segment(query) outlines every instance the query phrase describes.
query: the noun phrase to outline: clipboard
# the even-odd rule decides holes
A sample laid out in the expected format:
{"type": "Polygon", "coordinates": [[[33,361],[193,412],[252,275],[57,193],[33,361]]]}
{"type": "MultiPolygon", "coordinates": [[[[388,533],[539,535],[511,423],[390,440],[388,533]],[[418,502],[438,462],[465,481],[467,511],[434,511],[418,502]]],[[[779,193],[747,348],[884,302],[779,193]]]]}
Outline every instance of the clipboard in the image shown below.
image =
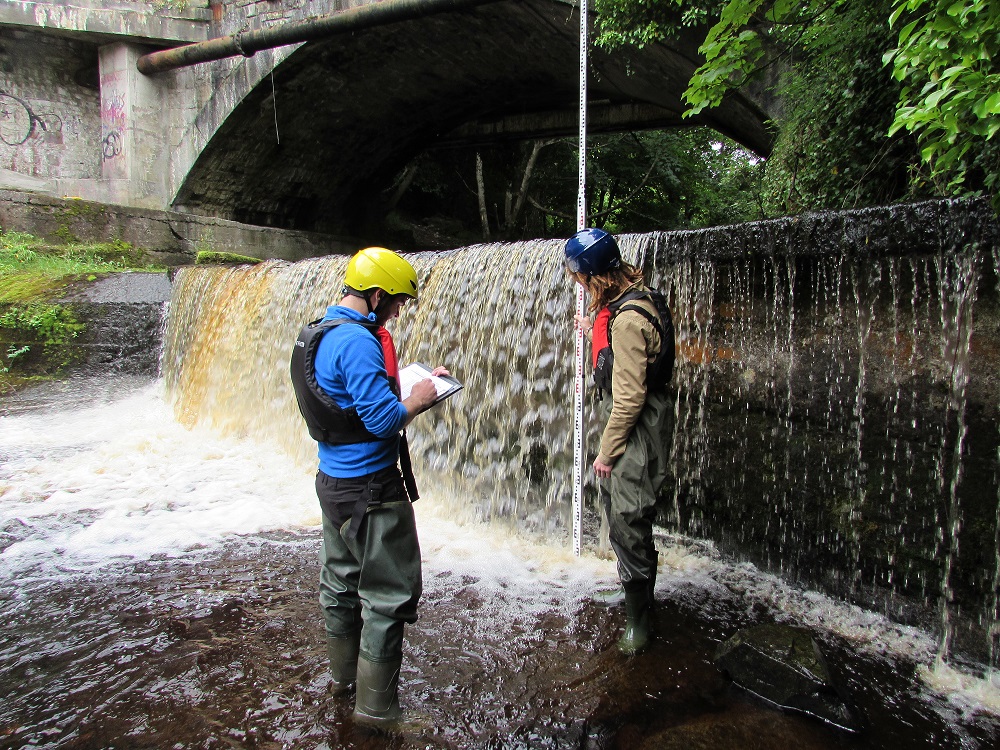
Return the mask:
{"type": "Polygon", "coordinates": [[[400,369],[399,374],[399,383],[401,394],[401,400],[408,398],[415,384],[424,379],[430,379],[434,383],[437,394],[434,404],[438,403],[453,395],[464,387],[462,383],[450,375],[433,375],[431,368],[422,363],[412,363],[400,369]]]}

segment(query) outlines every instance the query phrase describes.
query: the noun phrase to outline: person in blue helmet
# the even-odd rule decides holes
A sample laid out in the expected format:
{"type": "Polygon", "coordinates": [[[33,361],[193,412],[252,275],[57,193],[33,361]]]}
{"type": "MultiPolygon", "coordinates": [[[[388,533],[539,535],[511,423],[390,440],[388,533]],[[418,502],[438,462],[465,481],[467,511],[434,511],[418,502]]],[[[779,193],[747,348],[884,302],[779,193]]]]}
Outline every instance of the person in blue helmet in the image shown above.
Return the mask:
{"type": "Polygon", "coordinates": [[[668,475],[668,461],[673,429],[674,401],[670,388],[674,359],[674,332],[671,314],[661,294],[645,286],[641,269],[624,262],[615,238],[601,229],[587,228],[577,233],[565,243],[565,261],[571,277],[585,287],[589,298],[588,316],[577,316],[577,324],[584,328],[591,340],[594,381],[606,420],[593,468],[599,480],[599,492],[608,521],[610,543],[616,555],[622,589],[594,597],[606,605],[624,601],[626,613],[625,631],[616,644],[621,652],[629,656],[643,652],[652,636],[652,616],[658,559],[652,532],[657,494],[668,475]]]}

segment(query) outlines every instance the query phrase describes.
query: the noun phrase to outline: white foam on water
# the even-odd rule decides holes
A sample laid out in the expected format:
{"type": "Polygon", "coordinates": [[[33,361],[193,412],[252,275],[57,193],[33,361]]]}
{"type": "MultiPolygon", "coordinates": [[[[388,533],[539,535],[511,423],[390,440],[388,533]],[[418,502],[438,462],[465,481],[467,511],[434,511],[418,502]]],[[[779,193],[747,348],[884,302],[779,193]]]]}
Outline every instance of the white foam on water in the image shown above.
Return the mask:
{"type": "MultiPolygon", "coordinates": [[[[159,382],[114,401],[89,408],[67,409],[0,418],[0,576],[14,580],[18,575],[53,576],[100,570],[112,563],[160,556],[177,557],[214,548],[237,535],[252,535],[263,531],[315,529],[321,523],[311,467],[303,467],[266,443],[222,436],[205,428],[186,429],[175,421],[159,382]]],[[[661,536],[657,591],[711,616],[713,608],[763,605],[780,621],[838,634],[860,651],[882,658],[903,658],[924,666],[919,671],[928,696],[941,696],[954,711],[967,716],[981,711],[1000,714],[1000,683],[933,663],[937,643],[930,634],[891,622],[888,618],[812,591],[797,588],[748,564],[728,563],[709,542],[661,536]]],[[[526,621],[546,613],[572,614],[595,589],[617,585],[615,562],[592,554],[575,557],[567,544],[550,544],[475,522],[456,523],[454,497],[447,504],[427,495],[415,505],[426,580],[441,576],[473,587],[482,604],[477,619],[485,633],[499,622],[526,621]]]]}
{"type": "Polygon", "coordinates": [[[0,533],[0,570],[10,574],[36,568],[48,573],[96,569],[116,559],[173,556],[215,544],[233,535],[319,524],[319,514],[310,475],[268,446],[223,437],[201,428],[189,430],[176,423],[158,382],[123,399],[98,406],[0,418],[0,452],[5,458],[0,474],[0,533]]]}
{"type": "Polygon", "coordinates": [[[968,717],[981,712],[986,712],[1000,716],[1000,674],[995,672],[988,676],[975,676],[959,670],[944,662],[937,661],[931,665],[921,665],[918,669],[918,675],[925,686],[936,695],[946,700],[949,706],[961,717],[968,717]]]}
{"type": "Polygon", "coordinates": [[[496,623],[527,622],[547,613],[560,613],[568,617],[599,587],[615,587],[618,581],[614,562],[591,555],[575,557],[568,545],[555,546],[478,522],[455,523],[452,503],[439,503],[433,497],[423,498],[414,506],[418,525],[425,580],[438,576],[457,577],[473,585],[482,602],[478,610],[477,623],[484,629],[496,629],[496,623]]]}

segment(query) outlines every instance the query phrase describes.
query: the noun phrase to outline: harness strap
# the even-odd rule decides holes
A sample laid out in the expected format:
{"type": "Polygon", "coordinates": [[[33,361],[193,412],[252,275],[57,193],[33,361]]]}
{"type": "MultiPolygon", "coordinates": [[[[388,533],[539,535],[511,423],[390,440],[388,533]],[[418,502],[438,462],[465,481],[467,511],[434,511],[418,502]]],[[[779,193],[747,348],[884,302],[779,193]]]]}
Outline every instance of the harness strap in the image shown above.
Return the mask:
{"type": "MultiPolygon", "coordinates": [[[[637,305],[627,304],[618,309],[618,313],[629,310],[638,312],[644,316],[647,320],[653,324],[662,338],[663,330],[662,324],[658,315],[654,315],[645,308],[637,305]]],[[[610,345],[611,332],[609,324],[608,336],[610,345]]]]}
{"type": "Polygon", "coordinates": [[[360,493],[354,505],[350,524],[348,528],[347,536],[350,540],[356,538],[362,522],[369,506],[377,504],[381,497],[382,484],[371,479],[367,484],[364,491],[360,493]]]}
{"type": "Polygon", "coordinates": [[[400,459],[400,468],[407,494],[411,503],[419,499],[419,494],[417,488],[408,446],[408,441],[405,430],[404,430],[400,437],[399,449],[400,459]]]}

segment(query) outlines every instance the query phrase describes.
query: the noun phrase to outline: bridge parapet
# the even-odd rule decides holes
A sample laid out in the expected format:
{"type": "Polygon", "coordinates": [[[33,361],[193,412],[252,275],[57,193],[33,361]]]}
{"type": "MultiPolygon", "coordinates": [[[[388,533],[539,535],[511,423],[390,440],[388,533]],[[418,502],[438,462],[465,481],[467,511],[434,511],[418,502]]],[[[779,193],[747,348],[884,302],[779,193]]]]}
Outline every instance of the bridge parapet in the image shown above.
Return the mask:
{"type": "Polygon", "coordinates": [[[206,40],[209,36],[213,13],[207,5],[194,3],[184,8],[177,8],[169,5],[157,6],[146,0],[5,0],[0,6],[0,25],[51,30],[81,34],[96,35],[161,44],[191,43],[206,40]]]}
{"type": "Polygon", "coordinates": [[[272,27],[281,24],[336,12],[374,0],[239,0],[222,3],[222,0],[212,0],[218,16],[215,36],[231,35],[244,30],[255,30],[272,27]]]}

